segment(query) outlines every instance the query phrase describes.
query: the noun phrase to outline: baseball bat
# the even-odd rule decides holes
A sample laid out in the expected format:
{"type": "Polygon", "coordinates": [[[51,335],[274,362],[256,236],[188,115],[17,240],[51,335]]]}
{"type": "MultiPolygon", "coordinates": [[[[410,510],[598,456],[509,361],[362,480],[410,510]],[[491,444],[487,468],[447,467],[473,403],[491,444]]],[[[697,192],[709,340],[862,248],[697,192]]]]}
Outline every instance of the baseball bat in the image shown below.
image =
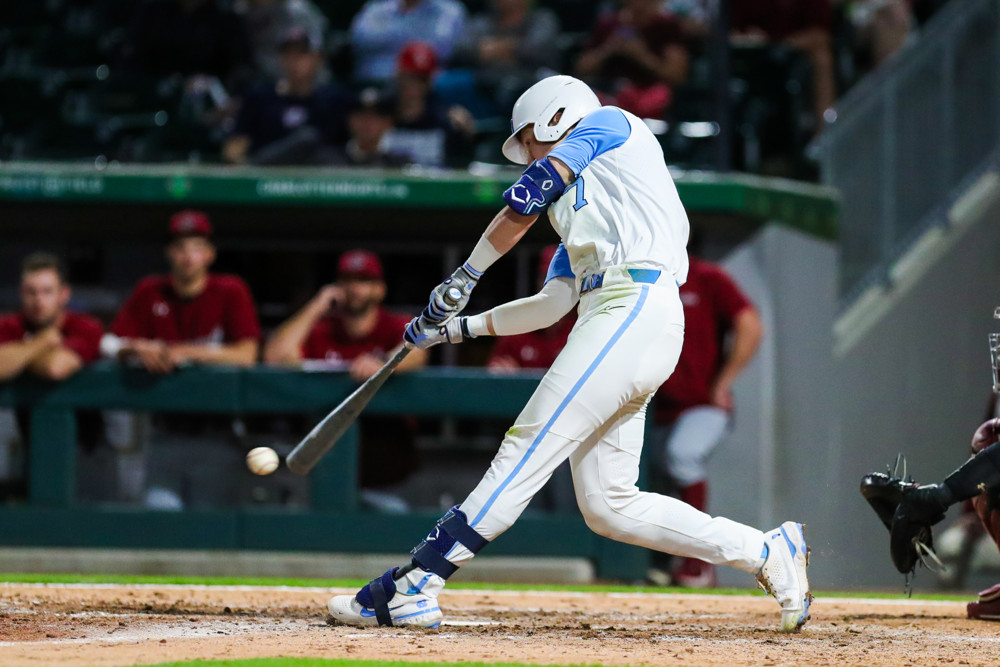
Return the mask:
{"type": "MultiPolygon", "coordinates": [[[[308,474],[316,464],[336,443],[357,419],[367,405],[399,364],[406,356],[411,348],[405,345],[372,376],[363,383],[317,424],[293,450],[286,459],[286,465],[292,472],[301,475],[308,474]]],[[[445,292],[445,301],[452,305],[456,304],[462,296],[456,288],[451,288],[445,292]]]]}

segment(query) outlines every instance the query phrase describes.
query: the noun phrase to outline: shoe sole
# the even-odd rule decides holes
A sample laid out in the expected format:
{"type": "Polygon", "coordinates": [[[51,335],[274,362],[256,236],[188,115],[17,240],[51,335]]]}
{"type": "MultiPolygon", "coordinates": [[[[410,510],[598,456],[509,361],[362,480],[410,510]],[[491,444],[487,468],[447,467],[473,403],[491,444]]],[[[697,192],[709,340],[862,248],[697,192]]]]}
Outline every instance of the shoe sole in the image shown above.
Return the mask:
{"type": "MultiPolygon", "coordinates": [[[[363,627],[378,628],[377,622],[373,624],[369,623],[355,623],[343,621],[328,613],[325,620],[326,624],[333,627],[363,627]]],[[[443,621],[439,620],[430,625],[410,624],[395,624],[391,627],[401,627],[434,630],[438,630],[443,621]]]]}
{"type": "MultiPolygon", "coordinates": [[[[403,614],[393,617],[393,627],[438,629],[444,616],[438,606],[431,609],[424,609],[407,614],[403,614]]],[[[380,627],[374,615],[356,615],[352,612],[348,619],[334,612],[334,601],[341,595],[328,600],[327,607],[328,615],[326,621],[328,625],[335,626],[341,625],[355,627],[380,627]]]]}

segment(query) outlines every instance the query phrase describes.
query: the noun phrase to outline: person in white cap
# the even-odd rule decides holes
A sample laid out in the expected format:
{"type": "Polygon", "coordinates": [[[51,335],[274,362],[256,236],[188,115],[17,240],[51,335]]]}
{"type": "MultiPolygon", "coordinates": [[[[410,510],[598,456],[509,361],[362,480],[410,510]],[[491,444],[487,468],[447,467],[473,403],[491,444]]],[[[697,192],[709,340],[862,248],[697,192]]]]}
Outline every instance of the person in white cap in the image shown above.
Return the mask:
{"type": "Polygon", "coordinates": [[[553,76],[534,84],[516,102],[504,154],[516,163],[529,165],[516,183],[503,194],[506,205],[488,227],[467,261],[432,292],[428,308],[409,324],[404,340],[419,349],[482,335],[511,335],[553,324],[578,303],[578,321],[561,352],[506,436],[486,475],[466,499],[446,513],[412,553],[411,562],[373,580],[355,595],[335,596],[327,605],[333,620],[354,625],[416,625],[435,628],[443,617],[436,598],[448,577],[511,526],[560,463],[569,458],[579,506],[590,529],[611,539],[747,571],[781,603],[781,630],[794,632],[808,620],[811,599],[806,570],[808,554],[801,523],[787,522],[768,533],[719,517],[712,517],[676,499],[637,489],[647,401],[674,370],[683,343],[684,321],[678,286],[687,279],[688,220],[656,139],[639,118],[616,107],[602,107],[588,85],[569,76],[553,76]],[[513,246],[545,211],[562,242],[550,266],[548,281],[539,293],[474,316],[458,317],[483,272],[513,246]]]}

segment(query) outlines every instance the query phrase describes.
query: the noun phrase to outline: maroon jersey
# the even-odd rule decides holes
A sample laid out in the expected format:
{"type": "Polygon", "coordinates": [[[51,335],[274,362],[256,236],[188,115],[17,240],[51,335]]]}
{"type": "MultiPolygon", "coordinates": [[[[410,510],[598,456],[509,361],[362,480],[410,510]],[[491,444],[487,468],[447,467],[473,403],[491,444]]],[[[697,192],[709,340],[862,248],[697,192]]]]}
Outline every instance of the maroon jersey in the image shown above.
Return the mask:
{"type": "Polygon", "coordinates": [[[344,328],[341,318],[335,313],[321,318],[312,328],[303,344],[303,358],[340,362],[350,361],[366,353],[385,356],[402,342],[404,330],[412,317],[390,312],[379,306],[376,323],[371,332],[360,338],[351,338],[344,328]]]}
{"type": "Polygon", "coordinates": [[[502,357],[507,357],[515,360],[519,367],[529,369],[548,369],[565,345],[568,337],[576,321],[576,314],[571,312],[549,328],[517,335],[500,337],[490,356],[490,362],[502,357]]]}
{"type": "MultiPolygon", "coordinates": [[[[85,364],[98,359],[100,352],[100,341],[103,334],[103,327],[97,319],[87,315],[66,311],[59,330],[63,338],[63,346],[77,353],[85,364]]],[[[37,330],[27,323],[21,313],[11,313],[0,316],[0,344],[24,340],[37,330]]]]}
{"type": "Polygon", "coordinates": [[[175,292],[169,276],[153,276],[143,279],[118,313],[112,326],[112,332],[119,337],[153,339],[168,342],[231,343],[260,337],[260,327],[250,292],[243,280],[236,276],[210,274],[203,292],[190,299],[183,298],[175,292]]]}
{"type": "Polygon", "coordinates": [[[732,7],[732,29],[740,33],[752,28],[757,28],[765,32],[772,41],[781,41],[796,33],[812,28],[831,29],[833,15],[830,0],[734,0],[732,7]]]}
{"type": "Polygon", "coordinates": [[[725,336],[731,329],[736,316],[744,309],[754,307],[750,301],[733,281],[720,268],[691,256],[687,282],[680,289],[680,297],[684,306],[685,328],[683,348],[675,371],[656,393],[656,422],[672,422],[683,410],[700,405],[710,405],[712,401],[711,392],[714,381],[724,361],[722,348],[725,336]]]}

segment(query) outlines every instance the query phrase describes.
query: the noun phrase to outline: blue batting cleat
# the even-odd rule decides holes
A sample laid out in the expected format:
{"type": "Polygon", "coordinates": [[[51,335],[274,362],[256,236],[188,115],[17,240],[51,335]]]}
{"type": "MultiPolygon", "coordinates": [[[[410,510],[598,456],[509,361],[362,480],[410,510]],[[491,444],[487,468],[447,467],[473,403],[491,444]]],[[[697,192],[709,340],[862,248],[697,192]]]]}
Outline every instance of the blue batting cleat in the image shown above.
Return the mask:
{"type": "Polygon", "coordinates": [[[440,624],[443,616],[437,601],[437,596],[444,586],[444,580],[437,575],[415,568],[398,580],[393,578],[398,568],[393,568],[361,589],[355,596],[343,595],[332,597],[326,605],[334,623],[358,626],[415,626],[436,629],[440,624]]]}

